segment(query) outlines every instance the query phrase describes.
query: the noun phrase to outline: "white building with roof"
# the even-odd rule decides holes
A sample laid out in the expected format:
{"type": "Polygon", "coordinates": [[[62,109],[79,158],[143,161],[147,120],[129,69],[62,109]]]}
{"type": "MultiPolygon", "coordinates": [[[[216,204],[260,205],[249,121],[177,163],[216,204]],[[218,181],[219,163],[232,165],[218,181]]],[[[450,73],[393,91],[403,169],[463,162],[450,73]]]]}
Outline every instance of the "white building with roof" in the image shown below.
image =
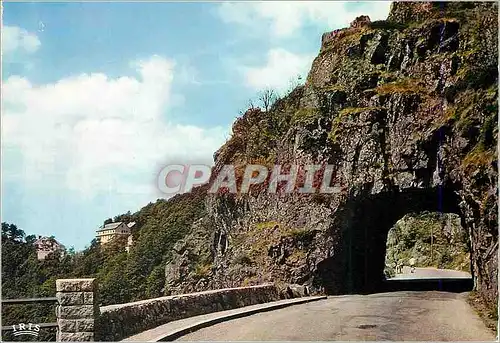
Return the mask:
{"type": "Polygon", "coordinates": [[[131,233],[131,226],[128,225],[122,222],[117,222],[111,223],[105,225],[98,230],[96,236],[98,240],[101,244],[105,244],[115,237],[119,236],[123,236],[128,237],[131,233]]]}

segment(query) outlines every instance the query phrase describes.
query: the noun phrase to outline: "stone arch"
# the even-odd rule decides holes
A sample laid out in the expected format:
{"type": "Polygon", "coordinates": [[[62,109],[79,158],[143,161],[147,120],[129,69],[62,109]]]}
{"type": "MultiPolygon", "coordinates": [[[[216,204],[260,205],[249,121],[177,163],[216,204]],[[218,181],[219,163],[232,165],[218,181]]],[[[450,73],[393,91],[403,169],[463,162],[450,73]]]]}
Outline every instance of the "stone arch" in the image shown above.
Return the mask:
{"type": "Polygon", "coordinates": [[[384,192],[376,194],[364,194],[354,197],[347,201],[337,221],[340,227],[341,232],[339,245],[334,253],[329,257],[319,263],[313,281],[313,286],[323,289],[328,294],[363,293],[370,293],[380,290],[383,286],[387,236],[390,229],[400,218],[409,213],[416,213],[424,211],[454,213],[461,215],[459,204],[461,199],[451,187],[435,187],[424,189],[406,189],[402,191],[384,192]]]}

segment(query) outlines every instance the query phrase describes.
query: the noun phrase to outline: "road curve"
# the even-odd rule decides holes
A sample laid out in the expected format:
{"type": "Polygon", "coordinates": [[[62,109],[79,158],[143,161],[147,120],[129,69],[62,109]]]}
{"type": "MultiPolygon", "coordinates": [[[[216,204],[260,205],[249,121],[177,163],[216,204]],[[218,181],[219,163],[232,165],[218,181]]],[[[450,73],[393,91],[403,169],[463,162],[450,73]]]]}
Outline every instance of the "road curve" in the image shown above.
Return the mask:
{"type": "Polygon", "coordinates": [[[494,335],[482,322],[466,302],[466,293],[431,292],[397,292],[366,295],[352,295],[331,297],[317,302],[293,306],[288,308],[255,315],[218,324],[183,336],[178,340],[191,341],[244,341],[275,340],[289,341],[293,340],[310,341],[345,340],[397,340],[440,341],[467,341],[472,340],[495,341],[494,335]]]}

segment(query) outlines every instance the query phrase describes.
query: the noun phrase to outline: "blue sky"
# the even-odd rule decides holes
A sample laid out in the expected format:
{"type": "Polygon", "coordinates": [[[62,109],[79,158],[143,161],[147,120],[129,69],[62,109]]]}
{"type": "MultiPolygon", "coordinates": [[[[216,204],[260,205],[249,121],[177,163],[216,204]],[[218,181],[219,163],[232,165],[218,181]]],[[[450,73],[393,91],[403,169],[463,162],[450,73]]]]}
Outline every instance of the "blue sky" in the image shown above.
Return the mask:
{"type": "Polygon", "coordinates": [[[239,111],[263,88],[272,88],[284,94],[299,75],[306,77],[313,59],[318,54],[322,32],[345,26],[358,15],[367,14],[374,20],[386,18],[389,8],[389,2],[269,2],[244,3],[112,3],[4,3],[2,37],[2,221],[15,223],[28,234],[53,235],[63,244],[80,250],[90,243],[98,226],[107,218],[129,211],[134,212],[163,195],[156,189],[156,175],[168,163],[212,163],[212,154],[230,135],[230,128],[239,111]]]}

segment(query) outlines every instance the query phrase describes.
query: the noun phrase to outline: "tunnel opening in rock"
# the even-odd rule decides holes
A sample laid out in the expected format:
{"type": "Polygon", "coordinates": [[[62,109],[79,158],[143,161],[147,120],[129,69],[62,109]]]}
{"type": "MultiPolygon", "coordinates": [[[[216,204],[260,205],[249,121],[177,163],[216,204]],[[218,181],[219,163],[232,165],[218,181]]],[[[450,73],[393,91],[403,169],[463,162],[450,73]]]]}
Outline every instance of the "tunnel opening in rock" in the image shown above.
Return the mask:
{"type": "MultiPolygon", "coordinates": [[[[345,210],[340,219],[342,247],[340,252],[318,263],[315,281],[328,294],[366,294],[395,289],[388,288],[386,274],[386,259],[387,241],[390,231],[401,219],[419,215],[446,214],[446,218],[462,221],[459,204],[460,200],[454,188],[445,186],[425,189],[418,188],[386,192],[375,194],[363,193],[351,198],[346,204],[345,210]]],[[[470,287],[468,282],[465,288],[470,287]]]]}
{"type": "Polygon", "coordinates": [[[425,278],[430,277],[439,277],[470,276],[471,267],[469,238],[461,223],[461,219],[459,215],[452,213],[445,213],[422,211],[424,212],[406,214],[389,230],[386,245],[384,276],[388,280],[425,278]]]}

